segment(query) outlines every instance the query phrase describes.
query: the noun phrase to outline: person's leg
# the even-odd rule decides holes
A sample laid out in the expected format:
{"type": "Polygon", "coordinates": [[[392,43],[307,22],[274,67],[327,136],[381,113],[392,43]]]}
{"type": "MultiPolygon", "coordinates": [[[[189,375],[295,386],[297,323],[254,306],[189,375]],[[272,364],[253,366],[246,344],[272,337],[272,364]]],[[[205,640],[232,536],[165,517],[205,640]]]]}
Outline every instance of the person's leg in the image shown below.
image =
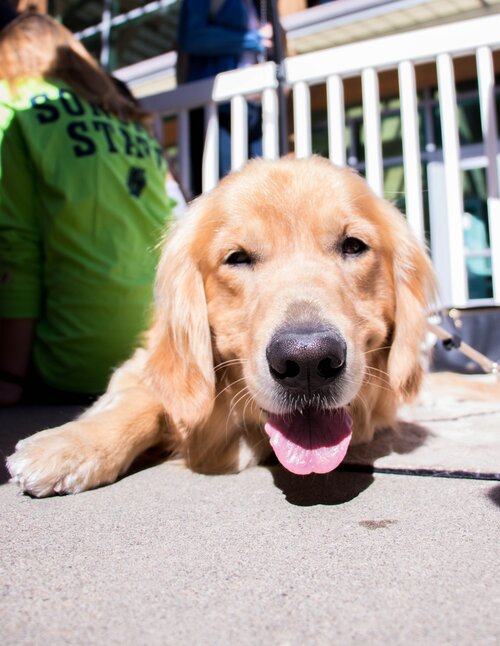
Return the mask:
{"type": "Polygon", "coordinates": [[[230,172],[231,168],[231,129],[230,104],[222,104],[219,108],[219,177],[222,178],[230,172]]]}
{"type": "Polygon", "coordinates": [[[262,109],[260,104],[254,101],[248,101],[248,148],[249,158],[262,157],[263,152],[262,141],[262,109]]]}
{"type": "MultiPolygon", "coordinates": [[[[220,174],[221,178],[230,172],[231,168],[231,123],[230,108],[229,104],[220,105],[219,112],[219,152],[220,174]]],[[[261,105],[254,101],[248,101],[248,154],[249,158],[262,157],[262,112],[261,105]]]]}
{"type": "Polygon", "coordinates": [[[58,389],[50,386],[43,379],[33,365],[31,365],[24,383],[23,395],[20,403],[26,405],[81,405],[90,406],[99,396],[99,394],[81,393],[75,393],[58,389]]]}
{"type": "Polygon", "coordinates": [[[194,198],[202,193],[202,164],[204,141],[204,111],[201,107],[191,111],[189,115],[190,135],[190,157],[191,179],[191,190],[194,198]]]}

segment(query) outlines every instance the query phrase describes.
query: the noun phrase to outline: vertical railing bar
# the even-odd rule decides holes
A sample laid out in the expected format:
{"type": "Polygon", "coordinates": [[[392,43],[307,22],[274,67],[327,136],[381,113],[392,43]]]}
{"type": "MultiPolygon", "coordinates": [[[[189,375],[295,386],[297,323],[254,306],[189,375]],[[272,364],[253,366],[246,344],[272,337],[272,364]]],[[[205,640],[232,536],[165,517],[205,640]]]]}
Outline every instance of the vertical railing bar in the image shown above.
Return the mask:
{"type": "Polygon", "coordinates": [[[497,160],[498,152],[498,139],[497,116],[495,97],[495,76],[492,52],[489,47],[480,47],[476,53],[479,97],[482,133],[485,153],[487,160],[486,174],[488,195],[487,202],[492,269],[493,295],[495,302],[500,302],[500,203],[497,160]]]}
{"type": "Polygon", "coordinates": [[[450,271],[451,261],[448,241],[450,236],[449,234],[450,222],[446,216],[447,202],[444,164],[440,161],[432,161],[427,164],[426,170],[427,174],[429,217],[430,221],[430,241],[434,268],[438,279],[439,293],[438,303],[443,306],[452,306],[454,302],[452,292],[453,277],[450,271]]]}
{"type": "Polygon", "coordinates": [[[295,145],[295,155],[297,159],[310,157],[312,151],[311,124],[310,92],[307,83],[301,81],[294,84],[293,89],[294,123],[295,145]]]}
{"type": "Polygon", "coordinates": [[[424,121],[425,141],[425,149],[427,153],[435,153],[437,148],[436,143],[436,129],[434,119],[432,95],[429,87],[425,87],[422,91],[423,117],[424,121]]]}
{"type": "Polygon", "coordinates": [[[276,90],[273,88],[266,88],[262,94],[262,120],[263,142],[263,157],[266,159],[277,159],[279,156],[279,136],[278,113],[278,99],[276,90]]]}
{"type": "Polygon", "coordinates": [[[421,156],[419,136],[418,106],[417,100],[415,70],[413,64],[409,61],[402,61],[398,68],[400,91],[401,120],[404,167],[406,214],[410,226],[421,243],[425,243],[425,233],[421,173],[421,156]]]}
{"type": "Polygon", "coordinates": [[[210,190],[215,187],[219,180],[219,130],[218,111],[217,106],[214,102],[210,102],[205,107],[205,124],[206,130],[202,166],[202,186],[203,192],[210,190]]]}
{"type": "Polygon", "coordinates": [[[479,98],[482,131],[485,153],[488,161],[488,165],[486,170],[488,185],[489,197],[499,197],[498,173],[496,160],[498,147],[497,143],[498,135],[496,117],[495,92],[495,80],[492,53],[488,47],[481,47],[476,51],[479,98]]]}
{"type": "Polygon", "coordinates": [[[460,149],[458,129],[458,117],[454,70],[452,57],[445,52],[437,57],[437,68],[440,114],[447,203],[447,212],[442,214],[448,221],[448,239],[437,242],[446,245],[450,264],[449,268],[450,276],[454,277],[451,282],[450,305],[459,306],[464,306],[468,299],[467,276],[465,261],[465,252],[463,232],[463,215],[464,209],[460,165],[460,149]]]}
{"type": "Polygon", "coordinates": [[[164,137],[163,116],[160,112],[153,115],[153,122],[152,124],[154,135],[161,147],[163,148],[165,145],[164,137]]]}
{"type": "Polygon", "coordinates": [[[346,165],[345,118],[344,95],[344,90],[342,78],[337,75],[329,77],[326,82],[327,94],[328,139],[329,151],[329,157],[332,162],[342,166],[346,165]]]}
{"type": "Polygon", "coordinates": [[[354,120],[350,119],[347,124],[349,132],[349,147],[347,161],[348,165],[355,166],[358,162],[358,154],[356,138],[356,129],[354,120]]]}
{"type": "Polygon", "coordinates": [[[102,15],[102,21],[100,26],[101,36],[101,44],[100,63],[105,69],[109,69],[111,46],[111,23],[113,11],[113,0],[105,0],[102,15]]]}
{"type": "Polygon", "coordinates": [[[183,188],[191,190],[191,184],[190,151],[189,111],[183,108],[178,115],[178,137],[179,171],[183,188]]]}
{"type": "Polygon", "coordinates": [[[243,167],[248,159],[248,112],[246,98],[242,95],[234,95],[231,99],[231,170],[238,170],[243,167]]]}
{"type": "Polygon", "coordinates": [[[365,68],[362,73],[362,84],[363,118],[365,133],[365,144],[366,178],[370,186],[378,196],[383,196],[383,168],[381,138],[380,105],[378,75],[376,70],[372,68],[365,68]]]}

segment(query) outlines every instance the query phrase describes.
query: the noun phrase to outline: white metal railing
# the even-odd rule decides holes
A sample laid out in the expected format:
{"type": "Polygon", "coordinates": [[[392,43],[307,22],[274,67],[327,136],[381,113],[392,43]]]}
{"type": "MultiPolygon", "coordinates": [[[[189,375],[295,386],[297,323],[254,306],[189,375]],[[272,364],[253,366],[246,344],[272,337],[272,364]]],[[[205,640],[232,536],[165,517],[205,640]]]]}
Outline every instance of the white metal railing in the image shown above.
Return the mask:
{"type": "Polygon", "coordinates": [[[178,119],[178,135],[180,175],[184,186],[190,186],[189,141],[189,111],[198,107],[204,107],[206,131],[203,157],[202,180],[203,189],[208,190],[216,185],[219,179],[218,135],[218,119],[217,104],[230,101],[231,105],[231,170],[238,170],[248,158],[247,144],[248,134],[246,114],[247,108],[245,97],[259,94],[262,98],[263,130],[263,156],[267,159],[274,159],[278,157],[278,120],[276,66],[273,62],[262,64],[221,74],[215,78],[199,81],[180,86],[172,91],[144,98],[141,102],[145,108],[159,115],[176,115],[178,119]]]}
{"type": "MultiPolygon", "coordinates": [[[[383,196],[383,168],[380,109],[379,72],[389,70],[397,71],[399,81],[406,205],[408,221],[419,239],[424,240],[424,219],[415,66],[424,63],[434,63],[437,71],[444,171],[442,201],[431,210],[431,233],[432,251],[441,285],[443,304],[459,306],[469,303],[463,231],[463,194],[461,174],[461,151],[459,142],[455,76],[453,58],[470,54],[476,57],[482,132],[487,163],[488,211],[494,294],[494,301],[500,304],[500,203],[497,160],[498,142],[494,85],[493,50],[500,48],[500,15],[493,15],[347,45],[288,58],[285,62],[286,81],[292,92],[294,116],[293,129],[296,156],[302,158],[312,155],[310,87],[326,83],[329,156],[332,162],[346,164],[344,79],[356,77],[361,79],[363,112],[366,178],[373,190],[383,196]]],[[[203,160],[203,189],[211,189],[218,181],[218,123],[217,104],[230,101],[231,105],[232,169],[238,169],[247,159],[246,97],[257,94],[262,95],[263,113],[263,154],[265,158],[276,158],[278,154],[278,129],[276,69],[272,62],[222,74],[214,79],[188,84],[166,93],[146,98],[144,106],[162,115],[177,115],[181,178],[189,186],[189,141],[188,110],[204,106],[207,127],[203,160]]]]}

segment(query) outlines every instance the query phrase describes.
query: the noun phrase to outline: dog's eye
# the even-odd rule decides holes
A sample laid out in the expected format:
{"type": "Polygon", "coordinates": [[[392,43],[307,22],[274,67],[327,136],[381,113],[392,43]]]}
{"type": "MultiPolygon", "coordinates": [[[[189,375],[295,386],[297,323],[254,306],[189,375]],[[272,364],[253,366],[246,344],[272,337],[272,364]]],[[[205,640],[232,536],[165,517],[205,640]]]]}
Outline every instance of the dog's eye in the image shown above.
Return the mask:
{"type": "Polygon", "coordinates": [[[342,253],[347,256],[357,255],[361,254],[369,248],[362,240],[354,237],[348,237],[343,241],[342,246],[342,253]]]}
{"type": "Polygon", "coordinates": [[[254,258],[244,250],[239,250],[233,252],[228,255],[224,261],[224,264],[235,266],[240,265],[254,265],[254,258]]]}

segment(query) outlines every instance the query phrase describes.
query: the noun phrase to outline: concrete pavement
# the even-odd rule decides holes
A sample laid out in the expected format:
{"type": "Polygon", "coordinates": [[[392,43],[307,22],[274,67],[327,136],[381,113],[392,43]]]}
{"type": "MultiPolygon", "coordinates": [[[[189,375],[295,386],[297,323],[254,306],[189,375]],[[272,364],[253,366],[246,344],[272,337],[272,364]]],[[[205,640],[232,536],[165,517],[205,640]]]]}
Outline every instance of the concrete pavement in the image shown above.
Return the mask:
{"type": "MultiPolygon", "coordinates": [[[[191,473],[177,463],[145,464],[115,484],[83,494],[39,500],[20,495],[12,484],[0,485],[0,641],[3,645],[268,644],[466,644],[499,645],[500,639],[500,434],[497,430],[498,410],[479,407],[459,422],[456,407],[448,420],[439,419],[439,409],[446,417],[449,401],[443,410],[436,408],[422,426],[414,423],[420,412],[410,411],[402,438],[384,436],[379,446],[350,457],[354,465],[325,476],[293,476],[278,466],[258,467],[234,476],[205,476],[191,473]],[[375,473],[366,466],[375,463],[375,473]]],[[[55,423],[62,423],[74,414],[74,408],[14,408],[0,413],[1,451],[8,455],[17,439],[55,423]]]]}

